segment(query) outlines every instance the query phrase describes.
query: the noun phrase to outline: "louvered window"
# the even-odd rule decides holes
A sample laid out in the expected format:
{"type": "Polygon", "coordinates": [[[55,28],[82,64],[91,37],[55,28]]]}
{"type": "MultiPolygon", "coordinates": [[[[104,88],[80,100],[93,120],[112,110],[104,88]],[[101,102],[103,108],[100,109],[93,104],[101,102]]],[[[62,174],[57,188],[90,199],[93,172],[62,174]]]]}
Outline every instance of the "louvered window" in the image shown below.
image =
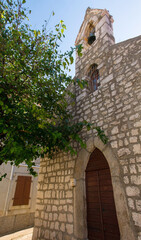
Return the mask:
{"type": "Polygon", "coordinates": [[[18,176],[17,181],[15,193],[13,202],[13,206],[24,205],[28,205],[29,203],[30,195],[31,181],[31,177],[29,176],[18,176]]]}

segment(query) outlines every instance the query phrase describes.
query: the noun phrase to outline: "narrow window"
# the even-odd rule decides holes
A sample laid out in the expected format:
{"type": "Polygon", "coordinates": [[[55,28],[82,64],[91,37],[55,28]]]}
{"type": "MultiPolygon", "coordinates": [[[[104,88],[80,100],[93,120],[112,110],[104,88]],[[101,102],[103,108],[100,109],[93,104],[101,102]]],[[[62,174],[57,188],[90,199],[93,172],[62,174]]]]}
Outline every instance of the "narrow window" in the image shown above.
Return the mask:
{"type": "Polygon", "coordinates": [[[13,206],[23,205],[27,205],[29,204],[30,194],[31,181],[31,177],[29,176],[18,176],[17,181],[15,193],[13,202],[13,206]]]}
{"type": "Polygon", "coordinates": [[[96,64],[92,65],[92,66],[88,74],[88,75],[90,78],[90,85],[91,91],[96,91],[100,85],[100,81],[99,70],[97,68],[97,64],[96,64]]]}

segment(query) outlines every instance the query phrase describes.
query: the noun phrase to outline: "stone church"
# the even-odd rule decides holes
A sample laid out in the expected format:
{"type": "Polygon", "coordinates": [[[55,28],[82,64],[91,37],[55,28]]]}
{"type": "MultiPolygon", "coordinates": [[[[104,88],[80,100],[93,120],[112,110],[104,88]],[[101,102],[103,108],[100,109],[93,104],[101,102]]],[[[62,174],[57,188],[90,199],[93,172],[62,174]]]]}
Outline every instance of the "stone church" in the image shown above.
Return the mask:
{"type": "Polygon", "coordinates": [[[77,150],[77,155],[72,156],[67,153],[60,153],[51,160],[45,158],[41,160],[41,165],[39,177],[34,233],[33,240],[141,240],[141,36],[116,44],[114,38],[112,25],[114,20],[107,10],[88,8],[76,39],[76,45],[83,44],[83,53],[82,57],[76,56],[76,78],[87,80],[89,84],[82,90],[77,86],[73,86],[72,91],[76,93],[75,105],[70,110],[73,114],[75,121],[81,121],[86,120],[103,129],[109,140],[107,144],[104,144],[92,129],[88,132],[85,128],[81,134],[87,145],[86,149],[82,149],[74,142],[74,146],[77,150]]]}

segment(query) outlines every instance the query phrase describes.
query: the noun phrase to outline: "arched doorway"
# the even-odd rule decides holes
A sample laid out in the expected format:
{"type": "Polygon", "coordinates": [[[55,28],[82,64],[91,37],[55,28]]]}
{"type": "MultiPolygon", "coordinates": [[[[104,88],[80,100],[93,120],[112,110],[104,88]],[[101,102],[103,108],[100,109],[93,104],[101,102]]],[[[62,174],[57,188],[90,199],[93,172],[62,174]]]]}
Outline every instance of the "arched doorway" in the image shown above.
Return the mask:
{"type": "Polygon", "coordinates": [[[113,188],[112,186],[110,170],[106,159],[102,153],[99,149],[96,148],[90,156],[89,161],[87,165],[86,172],[86,188],[87,210],[87,219],[88,239],[91,240],[120,240],[120,235],[118,223],[116,213],[114,198],[113,193],[113,188]]]}

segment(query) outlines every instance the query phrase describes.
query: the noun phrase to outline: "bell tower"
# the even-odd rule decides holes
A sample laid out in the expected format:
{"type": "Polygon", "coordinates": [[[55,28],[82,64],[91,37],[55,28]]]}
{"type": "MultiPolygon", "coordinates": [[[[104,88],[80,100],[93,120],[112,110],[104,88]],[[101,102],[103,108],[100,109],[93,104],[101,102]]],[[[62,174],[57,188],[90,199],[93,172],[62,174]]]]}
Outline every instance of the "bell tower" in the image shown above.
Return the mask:
{"type": "Polygon", "coordinates": [[[76,88],[77,96],[77,100],[81,99],[91,92],[95,92],[100,88],[102,79],[106,73],[106,72],[103,66],[103,61],[105,57],[108,53],[110,48],[115,42],[113,34],[113,18],[106,9],[95,9],[87,8],[85,16],[76,39],[75,44],[76,45],[82,44],[82,57],[79,57],[76,53],[75,70],[75,77],[81,79],[86,80],[89,86],[80,91],[79,88],[76,88]]]}
{"type": "Polygon", "coordinates": [[[113,34],[113,29],[112,25],[113,23],[113,19],[112,17],[106,9],[95,9],[87,8],[83,23],[82,24],[81,26],[75,42],[75,45],[82,44],[83,46],[83,52],[91,47],[93,47],[98,44],[98,46],[99,48],[104,46],[106,47],[115,43],[115,40],[113,34]]]}

